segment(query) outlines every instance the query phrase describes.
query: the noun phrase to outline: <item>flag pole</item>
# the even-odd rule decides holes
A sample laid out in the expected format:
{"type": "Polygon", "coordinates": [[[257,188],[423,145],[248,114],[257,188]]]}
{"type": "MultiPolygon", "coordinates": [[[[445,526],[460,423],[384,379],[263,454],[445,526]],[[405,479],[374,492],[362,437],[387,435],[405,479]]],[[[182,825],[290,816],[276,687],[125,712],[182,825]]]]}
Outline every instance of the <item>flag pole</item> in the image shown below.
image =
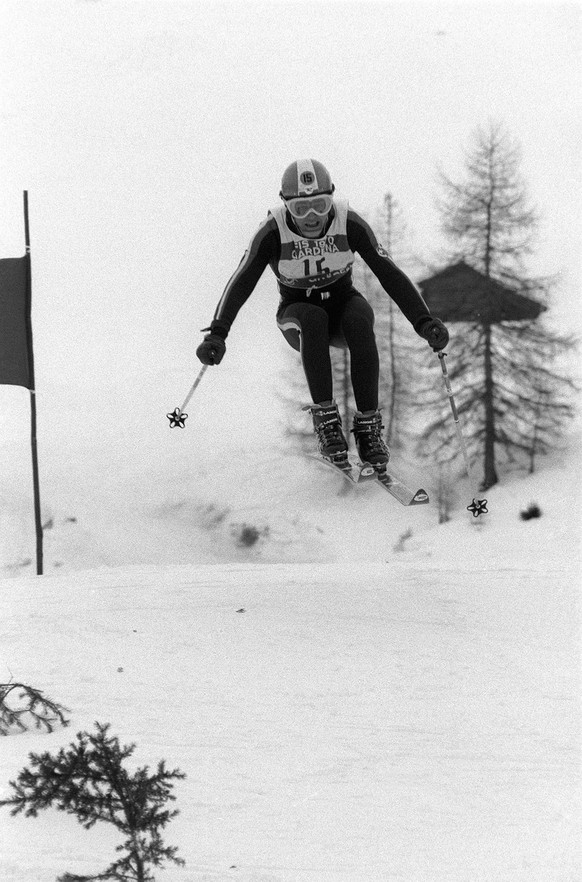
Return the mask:
{"type": "Polygon", "coordinates": [[[37,440],[36,395],[35,384],[31,308],[31,258],[28,201],[28,190],[23,192],[24,202],[24,217],[26,256],[25,262],[26,274],[26,325],[29,377],[29,386],[31,413],[31,442],[35,525],[36,535],[36,563],[37,575],[43,575],[43,534],[40,497],[37,440]]]}

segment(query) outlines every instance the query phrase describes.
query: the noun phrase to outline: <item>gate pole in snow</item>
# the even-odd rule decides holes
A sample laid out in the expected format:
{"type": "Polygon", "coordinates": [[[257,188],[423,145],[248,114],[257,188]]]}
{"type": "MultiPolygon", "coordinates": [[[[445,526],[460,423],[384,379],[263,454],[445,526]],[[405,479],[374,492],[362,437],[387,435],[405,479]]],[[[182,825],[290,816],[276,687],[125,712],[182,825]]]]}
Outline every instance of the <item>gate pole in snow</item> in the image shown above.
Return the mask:
{"type": "Polygon", "coordinates": [[[37,441],[36,391],[35,386],[31,305],[31,257],[28,204],[28,191],[24,191],[25,260],[26,274],[26,326],[29,372],[29,386],[31,413],[31,443],[35,522],[36,538],[36,561],[37,575],[43,575],[43,532],[41,514],[37,441]]]}

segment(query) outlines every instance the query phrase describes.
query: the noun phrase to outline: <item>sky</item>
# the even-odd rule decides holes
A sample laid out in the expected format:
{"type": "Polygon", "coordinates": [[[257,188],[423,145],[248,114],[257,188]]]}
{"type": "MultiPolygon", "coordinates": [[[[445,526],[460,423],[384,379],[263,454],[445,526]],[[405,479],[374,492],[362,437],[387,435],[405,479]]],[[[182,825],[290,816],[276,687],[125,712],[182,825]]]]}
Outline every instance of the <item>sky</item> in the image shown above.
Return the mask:
{"type": "MultiPolygon", "coordinates": [[[[541,220],[534,270],[560,274],[555,313],[568,331],[580,324],[580,93],[581,4],[286,2],[253,3],[121,2],[114,0],[0,0],[0,258],[23,253],[22,190],[29,190],[33,278],[33,315],[37,384],[85,389],[138,377],[151,384],[172,370],[181,372],[177,400],[185,395],[199,367],[194,351],[228,280],[267,210],[277,203],[282,170],[296,158],[313,156],[330,168],[338,194],[372,218],[388,191],[398,202],[416,253],[429,262],[443,246],[435,200],[439,193],[437,169],[459,176],[475,128],[499,120],[522,148],[522,173],[541,220]]],[[[231,373],[243,396],[253,395],[266,374],[272,378],[284,346],[273,319],[278,299],[274,277],[268,269],[230,334],[227,356],[219,370],[231,373]]]]}

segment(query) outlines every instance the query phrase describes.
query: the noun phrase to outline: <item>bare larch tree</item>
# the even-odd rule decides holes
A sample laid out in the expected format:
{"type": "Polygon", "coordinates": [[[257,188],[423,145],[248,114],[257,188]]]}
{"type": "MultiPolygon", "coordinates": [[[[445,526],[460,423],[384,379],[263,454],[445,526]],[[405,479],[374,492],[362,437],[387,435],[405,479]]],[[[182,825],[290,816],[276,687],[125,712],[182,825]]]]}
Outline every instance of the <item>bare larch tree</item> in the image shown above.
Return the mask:
{"type": "MultiPolygon", "coordinates": [[[[570,398],[575,384],[556,367],[559,357],[575,345],[573,337],[552,332],[545,318],[521,321],[497,321],[475,314],[475,319],[455,326],[453,346],[455,358],[451,373],[460,392],[460,408],[474,454],[483,454],[483,490],[498,483],[497,456],[501,449],[508,462],[523,462],[525,453],[531,470],[536,453],[546,452],[558,442],[565,421],[575,414],[570,398]]],[[[487,127],[477,129],[472,147],[467,153],[464,179],[456,181],[441,172],[440,179],[443,194],[437,203],[442,219],[442,229],[450,245],[447,255],[448,263],[464,261],[487,278],[547,307],[554,282],[548,277],[532,276],[526,262],[533,252],[533,242],[538,220],[529,202],[525,184],[520,174],[520,149],[501,124],[491,123],[487,127]]],[[[430,439],[442,450],[448,447],[450,431],[446,403],[428,426],[423,436],[423,444],[430,439]]],[[[437,399],[429,390],[424,403],[438,408],[437,399]]]]}

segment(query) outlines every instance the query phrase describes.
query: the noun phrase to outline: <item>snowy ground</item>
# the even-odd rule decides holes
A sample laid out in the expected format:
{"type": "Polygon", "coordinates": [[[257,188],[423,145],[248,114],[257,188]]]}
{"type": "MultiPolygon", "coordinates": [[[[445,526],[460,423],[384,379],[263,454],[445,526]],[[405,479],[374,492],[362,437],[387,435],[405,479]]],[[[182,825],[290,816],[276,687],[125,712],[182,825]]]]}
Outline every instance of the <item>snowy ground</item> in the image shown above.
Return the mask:
{"type": "MultiPolygon", "coordinates": [[[[96,719],[109,722],[124,741],[137,740],[136,762],[153,763],[162,756],[189,776],[175,788],[181,813],[168,830],[167,841],[179,845],[188,866],[163,873],[168,880],[285,880],[465,880],[542,882],[579,879],[575,834],[578,809],[575,798],[578,754],[577,596],[571,570],[556,566],[544,572],[510,562],[498,573],[485,566],[449,567],[395,560],[381,566],[231,564],[223,566],[141,567],[5,582],[3,652],[5,667],[72,709],[72,730],[15,736],[2,740],[2,780],[14,777],[31,750],[56,749],[96,719]]],[[[91,872],[108,863],[116,840],[108,831],[83,831],[74,820],[49,810],[35,820],[3,817],[2,878],[16,882],[53,880],[58,871],[91,872]]]]}
{"type": "MultiPolygon", "coordinates": [[[[477,525],[464,509],[463,488],[451,522],[438,526],[434,506],[404,509],[377,487],[348,494],[335,476],[314,463],[269,452],[261,463],[241,444],[238,475],[226,469],[219,453],[192,457],[205,443],[202,418],[197,426],[136,444],[121,444],[103,427],[97,443],[90,435],[72,445],[66,461],[55,443],[44,450],[47,577],[33,577],[25,491],[4,471],[1,537],[2,678],[28,682],[71,709],[71,726],[48,735],[29,732],[0,740],[0,798],[33,750],[56,750],[96,720],[109,723],[123,742],[136,742],[135,763],[152,764],[162,757],[188,774],[175,788],[180,814],[167,829],[166,841],[178,846],[187,866],[158,871],[159,882],[365,882],[575,882],[582,874],[579,850],[580,660],[579,447],[543,466],[534,476],[508,479],[488,493],[490,516],[477,525]],[[523,522],[518,513],[536,501],[543,517],[523,522]]],[[[5,809],[1,815],[0,878],[9,882],[51,882],[59,872],[96,873],[114,858],[115,830],[84,831],[73,818],[48,810],[36,819],[11,818],[5,809]]],[[[432,475],[423,474],[418,481],[433,493],[432,475]]]]}

